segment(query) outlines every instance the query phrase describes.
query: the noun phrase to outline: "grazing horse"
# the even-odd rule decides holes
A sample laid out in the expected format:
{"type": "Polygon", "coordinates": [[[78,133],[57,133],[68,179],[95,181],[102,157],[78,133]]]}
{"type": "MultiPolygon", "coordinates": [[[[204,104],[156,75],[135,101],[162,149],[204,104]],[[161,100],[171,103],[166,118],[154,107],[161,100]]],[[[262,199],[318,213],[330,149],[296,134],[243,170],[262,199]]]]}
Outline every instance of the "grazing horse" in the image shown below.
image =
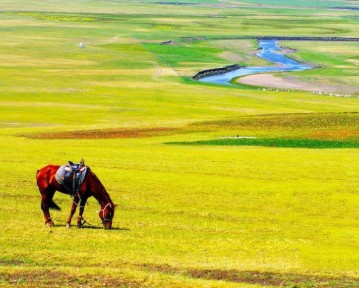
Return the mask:
{"type": "Polygon", "coordinates": [[[83,224],[83,218],[82,216],[87,199],[92,196],[98,201],[101,207],[99,214],[105,229],[111,229],[115,210],[115,206],[105,188],[95,174],[87,167],[87,172],[83,182],[76,191],[70,191],[64,184],[60,184],[56,178],[56,173],[61,166],[57,165],[48,165],[38,170],[36,175],[37,183],[42,198],[41,201],[41,208],[44,214],[45,220],[45,224],[52,227],[54,224],[50,216],[49,209],[50,208],[61,210],[60,208],[53,200],[54,193],[57,191],[67,194],[73,194],[73,202],[70,213],[65,226],[70,227],[72,218],[76,210],[77,206],[79,206],[79,215],[77,219],[77,225],[80,229],[83,224]]]}

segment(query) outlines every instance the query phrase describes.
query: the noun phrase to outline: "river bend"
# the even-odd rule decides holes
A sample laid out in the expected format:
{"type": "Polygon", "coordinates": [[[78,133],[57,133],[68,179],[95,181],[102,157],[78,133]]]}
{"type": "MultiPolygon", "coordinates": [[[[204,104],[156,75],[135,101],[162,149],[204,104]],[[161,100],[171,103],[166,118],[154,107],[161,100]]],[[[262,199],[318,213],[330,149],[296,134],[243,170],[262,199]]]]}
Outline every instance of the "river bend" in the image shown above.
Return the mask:
{"type": "Polygon", "coordinates": [[[240,68],[236,70],[218,75],[214,75],[201,78],[198,80],[202,82],[211,83],[225,85],[233,85],[229,82],[234,78],[236,78],[241,76],[257,74],[275,72],[280,72],[301,71],[306,70],[314,68],[307,64],[297,62],[297,61],[286,56],[280,52],[284,50],[278,45],[278,41],[274,40],[259,40],[258,42],[260,49],[256,54],[259,58],[260,57],[277,65],[272,66],[254,67],[248,67],[240,68]]]}

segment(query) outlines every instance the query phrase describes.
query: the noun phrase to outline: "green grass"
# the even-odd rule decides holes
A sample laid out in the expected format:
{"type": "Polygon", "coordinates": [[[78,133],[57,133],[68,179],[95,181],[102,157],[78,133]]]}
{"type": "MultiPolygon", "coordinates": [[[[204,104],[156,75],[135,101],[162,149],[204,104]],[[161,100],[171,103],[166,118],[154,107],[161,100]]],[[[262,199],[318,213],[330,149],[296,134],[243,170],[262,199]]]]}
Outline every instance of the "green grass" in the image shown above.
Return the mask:
{"type": "Polygon", "coordinates": [[[199,141],[189,142],[168,142],[165,144],[188,145],[209,145],[232,146],[253,146],[274,147],[297,148],[326,149],[331,148],[359,148],[359,141],[331,141],[308,139],[291,139],[269,138],[261,138],[257,139],[245,138],[239,139],[219,139],[199,141]]]}
{"type": "MultiPolygon", "coordinates": [[[[308,61],[321,67],[319,69],[307,70],[300,73],[296,72],[290,74],[309,83],[319,85],[323,87],[323,92],[327,91],[328,92],[351,95],[359,95],[359,90],[356,88],[359,83],[358,65],[359,61],[359,43],[337,43],[315,42],[306,42],[286,41],[285,45],[292,48],[297,49],[297,53],[292,54],[296,59],[308,61]]],[[[281,74],[277,74],[278,77],[289,76],[288,72],[281,74]]]]}
{"type": "Polygon", "coordinates": [[[314,7],[350,7],[350,1],[343,1],[331,0],[322,2],[322,1],[318,2],[314,2],[309,0],[303,0],[297,1],[290,3],[286,3],[285,1],[281,0],[271,0],[267,1],[263,0],[248,0],[247,3],[259,4],[263,5],[264,4],[269,5],[273,5],[282,6],[280,5],[286,6],[290,6],[309,7],[307,6],[314,7]]]}
{"type": "MultiPolygon", "coordinates": [[[[259,7],[248,1],[210,2],[219,6],[204,5],[203,1],[190,1],[201,5],[169,5],[151,3],[159,1],[56,1],[8,0],[0,16],[0,171],[2,178],[0,189],[0,246],[0,286],[47,287],[51,285],[131,287],[281,287],[358,287],[358,276],[358,149],[351,147],[314,149],[318,144],[358,143],[358,99],[321,96],[305,92],[276,92],[210,85],[191,80],[190,76],[201,70],[238,62],[249,65],[267,65],[251,54],[257,48],[254,40],[222,40],[228,38],[259,35],[352,36],[359,30],[354,11],[318,9],[259,7]],[[54,198],[63,211],[51,211],[56,227],[45,228],[35,178],[36,170],[50,163],[61,164],[83,158],[99,177],[118,206],[111,232],[103,230],[98,215],[99,206],[92,197],[84,211],[88,229],[64,228],[72,201],[69,197],[59,193],[54,198]],[[169,142],[186,143],[236,135],[253,136],[257,139],[276,139],[277,143],[298,145],[305,138],[306,149],[278,147],[215,145],[165,145],[169,142]],[[175,45],[160,45],[171,39],[175,45]],[[80,42],[85,43],[84,50],[77,47],[80,42]]],[[[356,61],[346,63],[347,68],[339,68],[349,59],[357,60],[356,44],[342,43],[317,44],[292,42],[298,49],[297,57],[323,64],[326,68],[303,72],[303,78],[340,79],[356,88],[356,61]]],[[[334,2],[319,2],[314,5],[338,5],[334,2]]],[[[309,1],[299,1],[295,5],[308,5],[309,1]]],[[[340,7],[349,4],[340,0],[340,7]]]]}

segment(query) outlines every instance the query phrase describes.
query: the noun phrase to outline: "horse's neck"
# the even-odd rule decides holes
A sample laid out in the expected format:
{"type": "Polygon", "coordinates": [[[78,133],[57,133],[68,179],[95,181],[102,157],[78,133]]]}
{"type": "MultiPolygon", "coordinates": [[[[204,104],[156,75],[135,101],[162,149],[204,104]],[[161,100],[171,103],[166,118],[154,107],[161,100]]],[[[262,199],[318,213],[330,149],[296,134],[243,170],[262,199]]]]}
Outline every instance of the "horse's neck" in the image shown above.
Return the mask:
{"type": "Polygon", "coordinates": [[[100,195],[97,193],[92,193],[94,198],[96,199],[101,206],[102,207],[112,202],[110,198],[108,197],[110,196],[106,197],[104,195],[100,195]]]}
{"type": "Polygon", "coordinates": [[[108,204],[109,203],[113,204],[113,203],[109,195],[104,187],[100,181],[95,178],[93,175],[92,184],[92,194],[93,196],[98,202],[101,206],[102,208],[108,204]]]}

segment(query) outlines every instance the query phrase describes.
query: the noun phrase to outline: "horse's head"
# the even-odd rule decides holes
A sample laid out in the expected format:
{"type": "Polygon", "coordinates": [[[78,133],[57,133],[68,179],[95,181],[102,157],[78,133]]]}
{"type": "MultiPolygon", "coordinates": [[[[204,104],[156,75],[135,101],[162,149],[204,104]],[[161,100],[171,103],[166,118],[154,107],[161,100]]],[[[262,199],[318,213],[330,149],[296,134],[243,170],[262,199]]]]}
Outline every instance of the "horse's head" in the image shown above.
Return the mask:
{"type": "Polygon", "coordinates": [[[112,220],[114,216],[115,209],[115,205],[112,203],[107,203],[99,212],[99,216],[101,219],[103,223],[104,228],[107,229],[111,229],[112,227],[112,220]]]}

